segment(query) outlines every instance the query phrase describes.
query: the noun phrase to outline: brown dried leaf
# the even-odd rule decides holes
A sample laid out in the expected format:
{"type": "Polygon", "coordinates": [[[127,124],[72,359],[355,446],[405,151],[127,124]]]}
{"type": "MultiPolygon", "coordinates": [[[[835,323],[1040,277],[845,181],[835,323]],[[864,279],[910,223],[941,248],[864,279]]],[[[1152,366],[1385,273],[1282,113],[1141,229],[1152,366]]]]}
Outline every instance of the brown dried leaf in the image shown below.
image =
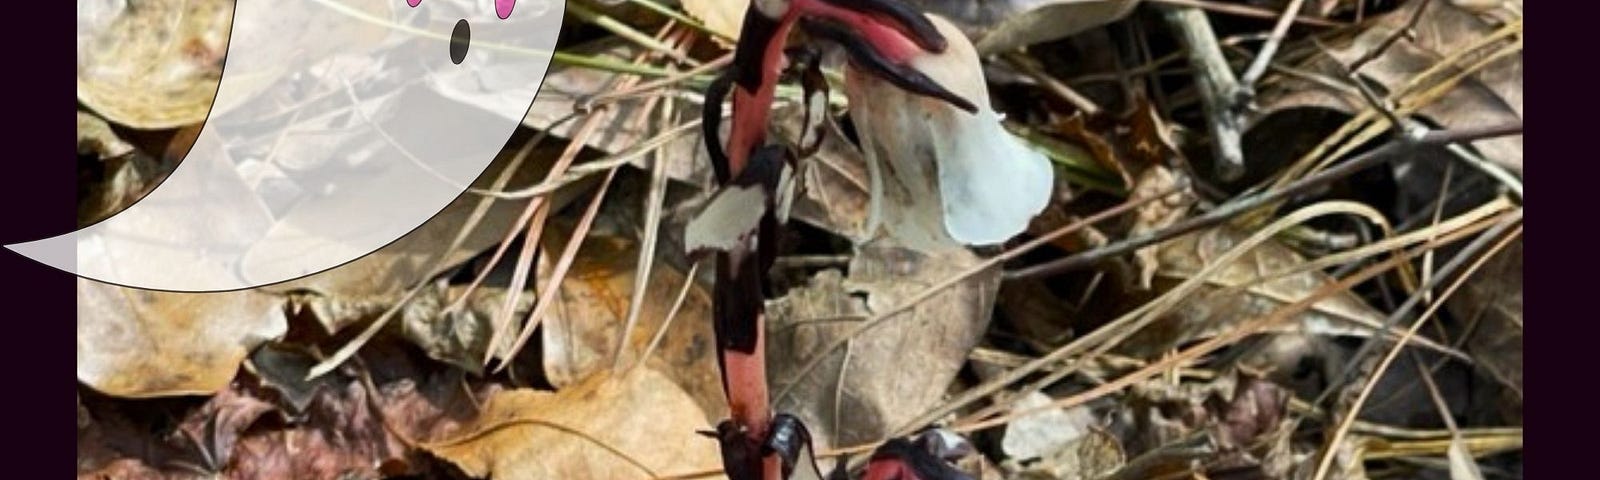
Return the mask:
{"type": "MultiPolygon", "coordinates": [[[[542,351],[546,377],[559,388],[578,382],[611,367],[637,272],[638,244],[632,240],[613,236],[590,235],[562,285],[553,305],[543,322],[542,351]]],[[[693,284],[671,326],[645,365],[662,372],[690,395],[703,410],[712,415],[707,420],[721,418],[726,406],[714,350],[715,341],[709,320],[711,316],[710,295],[700,284],[693,284]]],[[[651,270],[649,285],[638,321],[628,341],[623,345],[621,366],[633,366],[662,326],[686,281],[685,275],[669,264],[658,260],[651,270]]],[[[549,276],[547,262],[541,262],[540,282],[549,276]]],[[[548,241],[565,236],[546,231],[548,241]]],[[[548,245],[546,251],[561,251],[561,245],[548,245]]]]}
{"type": "Polygon", "coordinates": [[[256,291],[194,294],[138,290],[78,279],[77,374],[78,380],[106,394],[135,398],[213,393],[225,387],[248,352],[261,342],[282,336],[288,327],[279,299],[256,291]]]}
{"type": "MultiPolygon", "coordinates": [[[[1135,451],[1159,454],[1161,449],[1194,441],[1196,432],[1205,432],[1203,445],[1210,450],[1205,456],[1207,472],[1254,470],[1265,468],[1261,459],[1274,453],[1275,442],[1269,441],[1286,430],[1288,400],[1292,394],[1255,375],[1232,370],[1205,384],[1187,383],[1175,385],[1162,381],[1148,381],[1134,388],[1127,404],[1132,410],[1135,430],[1133,444],[1135,451]]],[[[1174,458],[1180,466],[1189,463],[1181,458],[1174,458]]]]}
{"type": "Polygon", "coordinates": [[[481,415],[462,434],[424,445],[427,450],[452,463],[471,476],[500,479],[587,478],[625,479],[645,478],[717,468],[721,463],[716,442],[695,432],[708,427],[703,413],[691,398],[666,377],[649,368],[641,368],[619,378],[603,371],[554,393],[526,390],[503,391],[490,399],[481,415]]]}
{"type": "Polygon", "coordinates": [[[880,438],[936,404],[987,327],[999,282],[997,270],[985,271],[960,282],[854,338],[848,350],[849,365],[841,371],[839,360],[826,360],[808,377],[798,379],[796,370],[816,355],[827,354],[833,359],[842,358],[846,349],[830,352],[819,351],[857,326],[847,317],[885,311],[980,261],[965,249],[927,255],[881,242],[864,245],[849,265],[849,279],[834,270],[819,272],[808,285],[792,290],[783,298],[769,302],[768,376],[781,384],[798,381],[789,397],[774,399],[777,410],[798,414],[812,430],[820,449],[835,445],[851,445],[880,438]],[[835,405],[836,394],[843,404],[835,405]]]}
{"type": "MultiPolygon", "coordinates": [[[[1417,9],[1427,6],[1414,30],[1414,41],[1402,38],[1361,69],[1361,76],[1382,86],[1379,93],[1399,91],[1419,73],[1433,66],[1441,59],[1464,48],[1504,25],[1505,20],[1496,15],[1474,12],[1450,2],[1413,2],[1404,2],[1400,8],[1372,19],[1352,38],[1330,41],[1327,56],[1316,56],[1303,68],[1336,78],[1344,78],[1344,69],[1377,48],[1397,30],[1405,27],[1417,9]]],[[[1521,120],[1523,109],[1522,60],[1520,52],[1488,65],[1443,96],[1420,110],[1420,115],[1445,128],[1462,129],[1499,125],[1521,120]]],[[[1304,107],[1328,108],[1346,113],[1354,113],[1367,108],[1367,102],[1354,90],[1337,91],[1292,77],[1281,76],[1274,80],[1278,87],[1263,91],[1259,119],[1281,111],[1304,107]]],[[[1520,174],[1522,170],[1522,136],[1503,136],[1471,144],[1488,158],[1520,174]]]]}
{"type": "MultiPolygon", "coordinates": [[[[1136,209],[1133,224],[1128,234],[1132,238],[1169,227],[1185,217],[1194,199],[1194,194],[1185,188],[1156,201],[1142,205],[1136,209]]],[[[1143,170],[1136,181],[1130,198],[1145,198],[1188,184],[1179,174],[1161,165],[1157,164],[1143,170]]],[[[1160,252],[1163,246],[1150,246],[1138,250],[1134,253],[1135,261],[1140,270],[1139,287],[1145,289],[1151,288],[1154,276],[1161,269],[1160,252]]]]}

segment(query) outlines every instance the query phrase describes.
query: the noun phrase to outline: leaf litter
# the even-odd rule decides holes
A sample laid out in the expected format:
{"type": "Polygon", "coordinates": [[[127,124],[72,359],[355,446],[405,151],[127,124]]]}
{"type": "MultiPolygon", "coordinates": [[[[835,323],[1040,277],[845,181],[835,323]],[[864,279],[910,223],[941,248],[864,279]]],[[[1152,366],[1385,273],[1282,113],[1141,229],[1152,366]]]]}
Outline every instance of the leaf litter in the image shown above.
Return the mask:
{"type": "MultiPolygon", "coordinates": [[[[856,466],[877,442],[940,425],[978,447],[960,463],[977,478],[1330,477],[1406,476],[1521,477],[1521,240],[1467,277],[1459,292],[1418,323],[1416,311],[1391,319],[1408,298],[1428,305],[1445,293],[1420,286],[1494,222],[1520,222],[1521,135],[1476,136],[1352,176],[1340,175],[1260,208],[1230,210],[1251,196],[1274,191],[1387,141],[1392,119],[1446,133],[1521,126],[1521,2],[1092,2],[1008,1],[965,10],[946,1],[911,3],[951,18],[984,51],[991,101],[1011,131],[1052,158],[1058,181],[1050,204],[1024,235],[1004,246],[922,251],[865,232],[870,183],[848,104],[834,102],[821,151],[800,162],[801,188],[769,298],[769,379],[777,409],[801,415],[813,432],[825,465],[856,466]],[[1286,4],[1305,5],[1241,109],[1248,183],[1213,178],[1204,97],[1187,71],[1163,10],[1202,8],[1236,70],[1252,62],[1286,4]],[[1291,222],[1242,252],[1232,252],[1246,236],[1307,204],[1326,212],[1291,222]],[[1376,373],[1363,342],[1413,358],[1376,373]],[[1344,413],[1365,375],[1375,379],[1359,418],[1344,413]],[[1114,221],[1103,221],[1110,206],[1151,197],[1114,221]],[[1042,276],[1036,268],[1074,258],[1093,259],[1042,276]],[[1113,256],[1099,254],[1148,236],[1161,239],[1113,256]],[[1419,326],[1402,350],[1394,342],[1411,325],[1419,326]],[[1220,210],[1228,222],[1191,224],[1220,210]]],[[[537,223],[527,221],[529,201],[467,194],[417,232],[366,259],[290,284],[218,295],[145,292],[79,282],[79,478],[651,478],[718,474],[716,442],[700,434],[726,414],[709,323],[709,265],[695,265],[679,255],[683,220],[703,201],[710,173],[697,135],[665,136],[691,121],[709,69],[671,78],[615,66],[628,60],[666,74],[691,68],[650,52],[671,44],[702,64],[723,61],[740,19],[744,3],[685,1],[681,6],[634,2],[598,7],[619,25],[570,27],[559,59],[521,130],[477,186],[512,192],[536,183],[564,157],[576,167],[662,139],[639,155],[597,167],[616,176],[591,210],[600,178],[566,176],[545,186],[537,223]],[[524,323],[543,298],[550,302],[536,328],[524,323]],[[525,330],[534,338],[518,352],[507,344],[525,330]],[[656,7],[701,22],[673,24],[656,7]],[[502,259],[496,246],[530,252],[502,259]],[[568,122],[587,107],[592,122],[568,122]],[[520,266],[531,281],[510,281],[520,266]]],[[[81,194],[80,223],[115,212],[155,185],[208,107],[227,30],[217,2],[146,2],[80,4],[80,169],[95,179],[81,194]],[[187,55],[149,54],[151,32],[189,41],[187,55]],[[159,92],[138,102],[105,93],[115,88],[159,92]],[[162,22],[186,8],[185,22],[162,22]]],[[[774,138],[793,142],[802,112],[782,90],[774,138]]],[[[494,101],[480,92],[445,89],[466,103],[494,101]]]]}

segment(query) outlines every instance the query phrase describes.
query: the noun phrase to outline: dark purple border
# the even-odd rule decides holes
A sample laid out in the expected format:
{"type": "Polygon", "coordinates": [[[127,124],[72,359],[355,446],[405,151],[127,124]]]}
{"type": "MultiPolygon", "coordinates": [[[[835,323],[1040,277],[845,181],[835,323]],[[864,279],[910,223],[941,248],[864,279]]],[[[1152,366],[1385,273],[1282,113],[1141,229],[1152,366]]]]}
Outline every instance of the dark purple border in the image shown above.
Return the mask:
{"type": "MultiPolygon", "coordinates": [[[[0,243],[34,240],[71,231],[76,225],[75,111],[70,107],[75,100],[75,2],[36,2],[12,7],[6,15],[14,20],[0,32],[0,45],[7,45],[13,66],[6,71],[0,92],[4,92],[4,138],[0,151],[5,167],[0,176],[0,243]]],[[[0,449],[0,463],[9,478],[65,478],[75,473],[75,292],[73,276],[7,251],[0,252],[0,298],[4,298],[4,341],[0,343],[0,365],[6,373],[4,394],[0,398],[6,432],[11,433],[11,447],[0,449]]]]}

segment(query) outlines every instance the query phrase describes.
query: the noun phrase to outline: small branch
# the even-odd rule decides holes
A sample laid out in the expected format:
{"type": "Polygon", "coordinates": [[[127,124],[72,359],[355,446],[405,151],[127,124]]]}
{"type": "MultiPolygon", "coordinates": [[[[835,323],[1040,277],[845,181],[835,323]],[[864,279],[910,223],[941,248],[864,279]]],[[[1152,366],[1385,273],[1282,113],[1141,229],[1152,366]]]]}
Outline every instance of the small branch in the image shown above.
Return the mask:
{"type": "Polygon", "coordinates": [[[1081,268],[1189,233],[1220,224],[1233,217],[1301,192],[1317,187],[1387,161],[1401,153],[1409,152],[1419,147],[1451,144],[1522,133],[1521,121],[1510,124],[1471,129],[1432,131],[1413,138],[1401,137],[1378,148],[1316,174],[1301,179],[1278,189],[1232,201],[1204,214],[1177,223],[1165,229],[1131,238],[1106,246],[1005,274],[1007,280],[1055,275],[1081,268]]]}
{"type": "Polygon", "coordinates": [[[1198,8],[1166,6],[1162,10],[1162,15],[1186,50],[1187,56],[1195,71],[1195,78],[1202,101],[1212,142],[1217,176],[1225,180],[1238,179],[1245,171],[1241,146],[1242,124],[1238,111],[1247,97],[1229,67],[1204,12],[1198,8]]]}
{"type": "Polygon", "coordinates": [[[1262,46],[1259,52],[1240,79],[1241,86],[1248,90],[1253,90],[1255,84],[1266,72],[1276,52],[1285,38],[1288,30],[1303,4],[1303,0],[1292,0],[1280,17],[1270,36],[1262,46]]]}

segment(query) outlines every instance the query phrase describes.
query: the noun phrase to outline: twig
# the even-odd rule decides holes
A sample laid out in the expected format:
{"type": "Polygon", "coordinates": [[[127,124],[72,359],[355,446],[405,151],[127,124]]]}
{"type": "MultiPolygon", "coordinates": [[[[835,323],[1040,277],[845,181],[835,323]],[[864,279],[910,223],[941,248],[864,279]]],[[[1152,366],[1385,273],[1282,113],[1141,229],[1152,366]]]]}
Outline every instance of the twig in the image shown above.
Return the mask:
{"type": "Polygon", "coordinates": [[[1188,59],[1194,69],[1197,86],[1207,119],[1207,125],[1211,138],[1217,176],[1225,180],[1238,179],[1245,171],[1241,144],[1242,120],[1239,111],[1247,97],[1223,56],[1215,35],[1204,13],[1199,8],[1167,6],[1163,10],[1163,16],[1186,50],[1188,59]]]}
{"type": "Polygon", "coordinates": [[[1511,124],[1469,129],[1432,131],[1415,138],[1399,138],[1373,150],[1311,176],[1305,177],[1280,188],[1230,202],[1204,214],[1177,223],[1165,229],[1126,239],[1107,246],[1038,265],[1007,273],[1007,279],[1016,279],[1049,276],[1081,268],[1195,231],[1220,224],[1233,217],[1270,203],[1287,198],[1291,195],[1317,187],[1387,161],[1401,153],[1408,152],[1420,147],[1472,141],[1522,133],[1522,125],[1519,121],[1511,124]]]}
{"type": "Polygon", "coordinates": [[[1280,46],[1293,22],[1294,17],[1301,9],[1304,0],[1291,0],[1279,19],[1271,33],[1250,65],[1240,77],[1240,84],[1247,90],[1253,90],[1254,86],[1266,72],[1271,61],[1280,46]]]}

